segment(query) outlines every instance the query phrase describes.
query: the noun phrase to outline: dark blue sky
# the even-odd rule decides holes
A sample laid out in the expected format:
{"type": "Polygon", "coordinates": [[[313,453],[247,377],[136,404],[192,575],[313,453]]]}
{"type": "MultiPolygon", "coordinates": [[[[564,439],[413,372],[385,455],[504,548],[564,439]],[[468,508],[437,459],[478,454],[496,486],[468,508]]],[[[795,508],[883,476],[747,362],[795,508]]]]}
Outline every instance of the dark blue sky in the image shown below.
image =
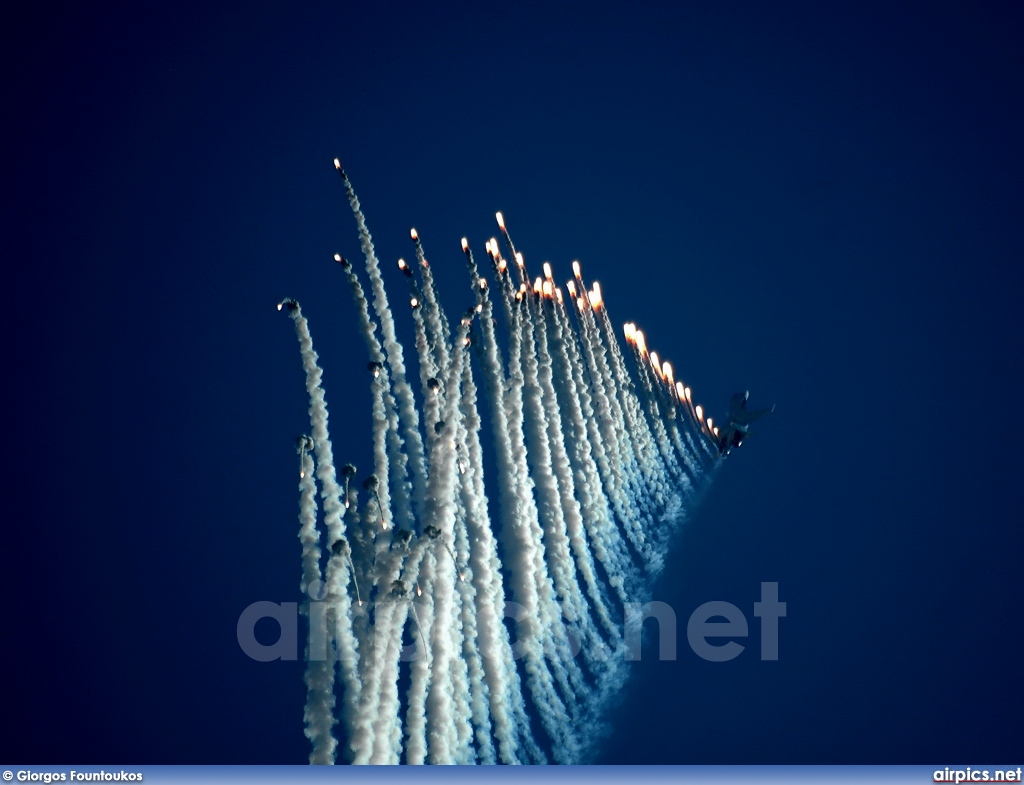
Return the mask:
{"type": "Polygon", "coordinates": [[[272,307],[285,294],[301,299],[322,358],[336,455],[368,463],[369,401],[365,354],[333,252],[358,257],[358,241],[331,158],[341,156],[361,198],[396,296],[405,290],[393,260],[412,253],[407,229],[417,226],[452,314],[469,303],[459,237],[481,249],[500,208],[528,261],[550,260],[566,279],[572,258],[601,283],[614,321],[636,321],[715,415],[738,388],[778,409],[724,469],[678,546],[656,594],[684,619],[705,600],[729,600],[747,613],[753,638],[733,663],[704,663],[681,644],[679,661],[639,663],[601,754],[601,762],[970,762],[1019,754],[1018,729],[1001,715],[1024,691],[1020,666],[1022,351],[1022,12],[1008,4],[892,3],[593,3],[444,5],[108,3],[101,9],[42,8],[4,25],[5,139],[4,308],[4,703],[11,723],[0,744],[4,757],[40,762],[277,763],[304,762],[302,664],[254,664],[234,642],[237,616],[251,601],[299,599],[295,435],[307,429],[305,390],[292,325],[272,307]],[[758,661],[752,607],[761,581],[778,581],[787,608],[777,663],[758,661]]]}

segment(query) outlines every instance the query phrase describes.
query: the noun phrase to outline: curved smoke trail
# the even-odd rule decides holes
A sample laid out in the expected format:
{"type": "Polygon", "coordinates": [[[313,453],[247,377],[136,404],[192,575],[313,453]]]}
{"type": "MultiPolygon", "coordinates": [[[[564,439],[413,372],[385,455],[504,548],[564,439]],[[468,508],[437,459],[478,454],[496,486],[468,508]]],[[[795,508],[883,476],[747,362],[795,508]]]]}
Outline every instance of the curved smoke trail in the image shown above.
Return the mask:
{"type": "Polygon", "coordinates": [[[312,437],[299,437],[302,590],[310,593],[306,723],[313,763],[333,763],[340,745],[345,759],[361,763],[574,763],[588,758],[602,732],[602,708],[626,680],[624,625],[627,603],[645,603],[675,530],[686,517],[714,472],[716,430],[668,363],[661,363],[633,323],[625,325],[626,353],[620,348],[598,284],[587,290],[578,263],[564,291],[555,283],[549,264],[532,283],[499,212],[497,222],[511,254],[510,264],[493,238],[486,243],[492,276],[485,278],[463,238],[473,302],[460,321],[448,323],[419,236],[412,230],[418,271],[401,259],[398,268],[409,280],[421,401],[418,406],[369,230],[358,199],[340,163],[335,162],[356,220],[373,297],[368,299],[354,267],[340,256],[373,373],[373,473],[364,480],[365,500],[360,509],[352,465],[342,467],[343,487],[337,483],[318,358],[298,302],[282,301],[295,323],[310,399],[312,437]],[[323,501],[328,559],[323,569],[317,520],[317,479],[323,501]],[[484,481],[483,443],[492,443],[497,473],[484,481]],[[491,520],[486,487],[497,493],[499,520],[491,520]],[[344,744],[334,738],[335,705],[339,702],[344,744]],[[502,341],[494,304],[499,301],[508,337],[502,341]],[[633,377],[625,364],[627,354],[636,364],[633,377]]]}

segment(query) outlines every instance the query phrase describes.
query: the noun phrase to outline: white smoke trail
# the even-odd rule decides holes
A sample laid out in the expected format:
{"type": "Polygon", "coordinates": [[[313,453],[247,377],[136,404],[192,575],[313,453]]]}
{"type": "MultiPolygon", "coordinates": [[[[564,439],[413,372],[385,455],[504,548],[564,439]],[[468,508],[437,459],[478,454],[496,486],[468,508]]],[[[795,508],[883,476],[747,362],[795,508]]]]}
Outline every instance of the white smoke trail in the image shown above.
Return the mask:
{"type": "MultiPolygon", "coordinates": [[[[307,668],[305,675],[307,698],[304,714],[305,734],[313,744],[309,759],[312,764],[332,764],[336,755],[337,741],[333,735],[335,698],[334,693],[334,665],[333,650],[328,641],[325,617],[316,612],[311,616],[309,603],[304,603],[305,616],[310,617],[310,624],[319,626],[317,637],[311,634],[306,646],[307,668]],[[315,637],[324,642],[324,651],[311,652],[311,641],[315,637]]],[[[299,536],[302,546],[303,573],[300,588],[303,594],[316,591],[322,585],[320,563],[320,535],[316,527],[316,488],[313,473],[313,459],[303,447],[301,451],[300,494],[300,526],[299,536]]]]}
{"type": "MultiPolygon", "coordinates": [[[[690,492],[689,479],[676,461],[662,416],[665,400],[663,395],[664,383],[652,375],[647,378],[654,385],[646,387],[650,405],[647,409],[647,419],[640,411],[635,396],[627,394],[624,383],[616,370],[615,355],[618,349],[614,334],[604,327],[608,322],[603,303],[597,303],[593,310],[593,316],[604,343],[609,347],[608,356],[610,385],[620,403],[620,407],[637,447],[649,456],[648,471],[645,477],[647,488],[646,494],[654,503],[655,525],[650,534],[659,544],[666,539],[679,521],[682,497],[690,492]]],[[[664,562],[660,560],[650,566],[653,574],[659,572],[664,562]]]]}
{"type": "Polygon", "coordinates": [[[458,424],[457,443],[467,446],[468,460],[459,459],[460,473],[459,490],[461,501],[461,514],[456,525],[456,548],[460,555],[468,556],[468,564],[460,572],[459,593],[464,656],[470,687],[470,697],[468,707],[481,762],[489,765],[497,760],[491,736],[492,726],[489,710],[490,687],[481,650],[481,618],[493,613],[488,596],[479,596],[493,590],[489,560],[480,559],[481,553],[474,554],[471,542],[480,539],[482,548],[486,548],[489,542],[489,524],[486,511],[486,499],[481,497],[484,490],[472,458],[480,452],[479,435],[475,429],[479,424],[467,421],[467,415],[475,410],[475,393],[469,361],[463,363],[462,393],[460,400],[460,418],[458,424]],[[484,574],[478,577],[477,568],[484,574]]]}
{"type": "MultiPolygon", "coordinates": [[[[560,605],[545,557],[539,509],[531,490],[537,488],[537,482],[529,472],[525,434],[525,400],[532,400],[535,383],[528,361],[524,361],[523,354],[532,352],[532,346],[524,345],[528,327],[528,305],[521,298],[511,314],[510,367],[510,384],[506,402],[510,415],[513,453],[517,468],[519,504],[518,535],[512,546],[523,546],[523,560],[512,560],[514,598],[525,610],[516,620],[521,641],[524,645],[524,667],[533,699],[546,731],[553,740],[553,753],[557,761],[567,763],[576,761],[579,750],[577,731],[563,696],[572,692],[563,663],[554,654],[564,637],[560,605]],[[517,586],[516,575],[522,575],[517,586]]],[[[534,444],[543,445],[544,430],[539,428],[534,444]]]]}
{"type": "Polygon", "coordinates": [[[425,459],[422,438],[419,431],[419,420],[411,388],[407,382],[402,345],[398,342],[393,317],[388,304],[388,300],[371,236],[354,190],[339,161],[335,158],[335,165],[343,180],[351,208],[357,223],[372,289],[374,293],[373,307],[379,318],[384,338],[384,347],[393,378],[393,389],[399,405],[399,412],[409,452],[414,491],[418,509],[422,505],[426,479],[425,459]]]}
{"type": "MultiPolygon", "coordinates": [[[[480,646],[491,711],[501,759],[506,763],[517,763],[520,731],[516,724],[515,695],[521,695],[507,631],[502,621],[505,603],[496,543],[492,535],[482,475],[483,457],[480,441],[481,420],[476,407],[476,390],[470,374],[466,373],[463,379],[463,415],[468,437],[468,476],[472,491],[472,503],[467,505],[469,514],[471,566],[474,584],[477,590],[477,614],[480,636],[480,646]]],[[[484,296],[481,300],[481,314],[479,320],[482,351],[489,356],[485,361],[485,373],[493,374],[500,366],[493,330],[491,301],[484,296]]],[[[501,454],[500,463],[511,468],[511,447],[503,431],[496,431],[501,454]]],[[[503,505],[511,505],[511,481],[500,483],[503,489],[503,505]]],[[[500,384],[489,375],[493,395],[501,400],[500,384]]],[[[497,413],[496,417],[501,423],[503,414],[497,413]]]]}
{"type": "Polygon", "coordinates": [[[580,403],[568,356],[561,304],[552,303],[550,314],[550,346],[552,358],[550,419],[561,418],[561,410],[566,414],[556,446],[564,507],[568,510],[567,528],[571,535],[571,543],[578,567],[584,579],[588,596],[605,631],[615,644],[619,635],[595,569],[594,556],[614,574],[629,569],[621,562],[613,566],[602,523],[608,524],[611,518],[610,509],[599,488],[595,486],[597,474],[580,408],[580,403]],[[596,498],[600,493],[603,503],[596,498]]]}
{"type": "Polygon", "coordinates": [[[596,583],[591,555],[584,536],[582,518],[563,433],[562,420],[554,388],[552,364],[547,335],[547,322],[553,315],[554,301],[546,294],[535,299],[531,311],[536,346],[535,361],[529,363],[530,375],[538,385],[541,427],[545,429],[546,449],[534,450],[532,454],[549,459],[550,463],[537,472],[546,479],[554,496],[549,502],[554,514],[545,529],[548,560],[558,588],[564,597],[564,618],[571,621],[581,636],[580,649],[586,664],[592,672],[608,657],[604,644],[594,627],[590,612],[591,603],[607,628],[614,628],[596,583]],[[577,569],[583,579],[592,603],[586,601],[577,578],[577,569]]]}
{"type": "Polygon", "coordinates": [[[356,511],[355,467],[344,466],[344,490],[336,480],[318,359],[297,302],[283,301],[295,322],[310,400],[312,444],[300,440],[300,502],[303,590],[326,585],[326,601],[304,606],[326,660],[308,646],[306,732],[312,743],[311,763],[333,763],[339,746],[355,763],[476,763],[579,762],[591,753],[604,730],[600,713],[628,677],[622,625],[628,603],[644,602],[667,554],[672,532],[687,516],[717,467],[710,425],[697,416],[688,393],[633,340],[627,324],[627,342],[637,367],[630,374],[596,283],[593,292],[571,290],[574,322],[553,285],[549,266],[536,289],[499,213],[497,222],[512,254],[507,262],[493,239],[486,244],[508,331],[506,365],[489,288],[463,239],[475,306],[451,327],[440,305],[435,279],[415,230],[416,270],[399,263],[410,283],[422,408],[416,403],[365,216],[348,179],[337,162],[357,225],[373,296],[372,311],[355,271],[341,256],[371,369],[373,471],[364,481],[366,503],[356,511]],[[313,468],[321,485],[329,559],[322,579],[313,468]],[[497,517],[492,520],[484,471],[486,443],[492,445],[497,517]],[[479,402],[471,354],[479,361],[483,393],[479,402]],[[332,735],[338,702],[345,745],[332,735]],[[484,436],[480,404],[488,410],[490,433],[484,436]]]}
{"type": "MultiPolygon", "coordinates": [[[[644,531],[649,532],[654,524],[656,507],[665,501],[660,498],[652,498],[652,493],[657,487],[655,483],[656,461],[643,459],[650,455],[639,448],[635,440],[643,435],[630,430],[638,424],[628,421],[626,412],[622,409],[614,379],[608,363],[607,350],[594,316],[594,310],[589,298],[585,296],[586,307],[581,310],[581,321],[592,348],[593,359],[601,385],[612,411],[611,423],[616,433],[614,440],[619,449],[620,460],[626,468],[626,476],[630,495],[642,519],[644,531]]],[[[649,572],[655,569],[656,557],[646,542],[642,547],[646,566],[649,572]]],[[[647,536],[637,527],[641,542],[647,536]]]]}
{"type": "MultiPolygon", "coordinates": [[[[320,534],[316,525],[317,508],[315,495],[316,489],[313,473],[314,468],[313,459],[307,450],[303,448],[300,453],[300,527],[299,536],[302,547],[302,580],[299,589],[304,595],[313,583],[322,579],[320,564],[321,555],[320,542],[320,534]]],[[[300,437],[304,442],[307,437],[300,437]]]]}
{"type": "MultiPolygon", "coordinates": [[[[486,317],[480,320],[483,349],[484,376],[488,390],[495,442],[502,517],[501,531],[513,597],[522,610],[516,620],[526,680],[545,729],[559,742],[555,752],[560,758],[575,751],[576,744],[564,743],[569,718],[554,688],[551,675],[544,661],[544,645],[546,638],[541,616],[548,617],[547,606],[553,602],[553,588],[546,572],[536,507],[531,493],[533,483],[527,470],[522,425],[522,374],[519,364],[521,326],[519,313],[514,300],[510,300],[506,315],[510,323],[510,379],[504,377],[492,321],[486,317]]],[[[532,735],[521,697],[517,694],[511,707],[518,720],[520,733],[532,760],[542,759],[542,752],[532,743],[532,735]]],[[[510,675],[517,670],[513,662],[507,671],[510,675]]]]}
{"type": "Polygon", "coordinates": [[[589,315],[589,306],[584,305],[579,311],[579,321],[581,339],[594,397],[597,404],[596,410],[600,441],[604,443],[608,454],[609,486],[614,495],[618,514],[628,539],[638,553],[645,568],[650,571],[655,556],[646,541],[642,528],[643,520],[650,524],[651,518],[647,503],[639,489],[638,471],[636,467],[636,458],[628,439],[626,428],[614,397],[609,394],[606,384],[607,369],[601,361],[603,349],[596,336],[593,321],[589,315]]]}
{"type": "Polygon", "coordinates": [[[426,704],[433,667],[432,656],[434,629],[434,592],[433,577],[437,559],[432,548],[426,548],[417,573],[410,577],[414,584],[422,590],[422,594],[417,591],[417,622],[415,634],[423,647],[423,654],[412,662],[405,728],[405,751],[407,763],[420,764],[427,761],[427,727],[426,704]]]}
{"type": "Polygon", "coordinates": [[[399,431],[399,418],[397,406],[384,365],[384,352],[376,333],[376,325],[371,320],[368,303],[357,275],[351,264],[339,254],[335,254],[335,259],[344,269],[356,308],[359,328],[366,344],[375,379],[384,376],[383,382],[374,387],[373,415],[374,419],[373,437],[374,441],[375,473],[378,477],[388,477],[389,481],[382,497],[386,509],[390,510],[393,495],[394,502],[394,520],[396,527],[411,528],[414,521],[411,499],[408,459],[403,449],[403,441],[399,431]]]}
{"type": "MultiPolygon", "coordinates": [[[[439,531],[438,539],[442,542],[453,539],[455,512],[454,480],[456,463],[454,443],[458,396],[461,379],[461,364],[466,354],[460,346],[468,328],[463,324],[458,333],[455,353],[450,364],[450,371],[445,380],[446,397],[441,429],[435,438],[430,455],[430,469],[424,515],[428,525],[439,531]]],[[[453,652],[452,637],[456,569],[452,557],[442,558],[439,553],[435,563],[433,595],[435,625],[431,632],[433,669],[440,675],[446,674],[452,666],[453,652]]],[[[430,759],[433,763],[453,763],[452,740],[448,734],[456,722],[453,712],[453,685],[438,678],[432,682],[428,696],[431,746],[430,759]]]]}
{"type": "Polygon", "coordinates": [[[423,285],[422,290],[424,302],[424,318],[429,331],[430,340],[434,348],[437,369],[442,374],[447,373],[447,365],[451,358],[447,349],[451,341],[449,325],[439,302],[431,268],[425,256],[421,241],[414,228],[411,235],[415,245],[416,255],[419,262],[423,285]]]}
{"type": "MultiPolygon", "coordinates": [[[[612,490],[606,491],[601,478],[610,485],[609,461],[597,428],[590,388],[585,379],[586,369],[565,309],[560,307],[557,312],[558,357],[561,361],[562,406],[568,411],[573,430],[570,442],[573,446],[572,455],[574,466],[582,481],[578,483],[584,520],[594,544],[594,552],[605,568],[609,583],[623,603],[630,601],[630,597],[636,598],[639,575],[614,520],[612,509],[612,490]]],[[[625,514],[620,505],[620,516],[625,514]]]]}
{"type": "Polygon", "coordinates": [[[365,681],[370,687],[364,691],[358,716],[362,737],[370,739],[370,747],[362,750],[363,754],[353,760],[357,763],[397,763],[400,752],[400,742],[393,739],[394,727],[398,727],[400,740],[400,698],[398,694],[399,660],[401,656],[402,631],[410,612],[409,588],[416,579],[425,544],[419,541],[410,551],[408,544],[412,534],[406,530],[395,538],[391,549],[379,566],[379,588],[375,605],[376,618],[373,633],[373,649],[366,659],[369,665],[365,670],[365,681]]]}

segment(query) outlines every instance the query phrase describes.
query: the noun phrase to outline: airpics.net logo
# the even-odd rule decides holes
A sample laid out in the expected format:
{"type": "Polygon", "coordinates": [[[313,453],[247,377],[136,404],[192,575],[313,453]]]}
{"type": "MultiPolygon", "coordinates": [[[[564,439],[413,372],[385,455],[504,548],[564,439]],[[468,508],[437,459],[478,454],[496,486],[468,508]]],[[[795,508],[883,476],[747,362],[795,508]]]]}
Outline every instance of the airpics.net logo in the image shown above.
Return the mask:
{"type": "MultiPolygon", "coordinates": [[[[331,658],[333,635],[329,634],[334,613],[323,583],[314,581],[307,589],[310,599],[301,609],[296,602],[255,601],[243,610],[237,622],[237,640],[242,651],[253,660],[261,662],[297,660],[299,655],[299,614],[308,616],[309,635],[305,648],[308,661],[323,661],[331,658]],[[258,640],[256,628],[264,620],[275,622],[278,628],[278,639],[272,643],[258,640]]],[[[659,660],[677,660],[677,615],[670,605],[658,600],[645,603],[625,603],[622,632],[614,648],[603,642],[589,645],[587,655],[595,660],[620,656],[627,661],[640,661],[642,635],[656,633],[659,660]]],[[[728,662],[740,656],[748,646],[735,640],[750,637],[750,625],[743,609],[729,602],[711,601],[702,604],[689,615],[686,625],[686,639],[692,652],[708,662],[728,662]]],[[[366,625],[368,641],[376,651],[386,651],[391,627],[380,629],[373,621],[397,610],[407,610],[414,630],[413,642],[402,646],[400,658],[404,663],[428,657],[434,625],[420,626],[420,619],[431,619],[430,608],[411,595],[386,601],[362,602],[351,607],[352,615],[366,625]],[[378,646],[373,639],[383,636],[378,646]]],[[[787,604],[779,601],[778,582],[761,582],[761,598],[753,603],[753,616],[759,620],[760,660],[771,661],[779,660],[779,620],[787,616],[787,604]]],[[[548,637],[544,655],[554,658],[574,659],[582,649],[583,635],[572,619],[563,616],[559,635],[548,637]]],[[[529,619],[529,610],[516,602],[505,602],[504,617],[518,624],[529,619]]],[[[525,656],[527,647],[521,640],[512,640],[511,645],[513,659],[525,656]]]]}
{"type": "Polygon", "coordinates": [[[945,767],[944,769],[935,770],[933,774],[933,782],[942,783],[989,782],[1022,782],[1022,767],[1003,769],[974,769],[970,767],[956,768],[945,767]]]}

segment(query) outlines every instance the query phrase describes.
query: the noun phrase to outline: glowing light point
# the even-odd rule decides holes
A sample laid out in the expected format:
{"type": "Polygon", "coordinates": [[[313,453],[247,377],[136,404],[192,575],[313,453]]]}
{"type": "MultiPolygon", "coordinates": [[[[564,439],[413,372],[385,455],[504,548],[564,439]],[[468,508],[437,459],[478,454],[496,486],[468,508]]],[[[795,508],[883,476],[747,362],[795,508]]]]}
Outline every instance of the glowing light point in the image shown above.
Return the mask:
{"type": "Polygon", "coordinates": [[[685,387],[684,391],[686,400],[688,401],[692,401],[691,390],[691,388],[687,387],[685,387]]]}
{"type": "Polygon", "coordinates": [[[525,266],[524,258],[521,252],[516,252],[515,257],[517,263],[520,268],[525,266]]]}
{"type": "Polygon", "coordinates": [[[469,246],[468,241],[466,237],[462,237],[464,238],[461,238],[461,246],[463,251],[465,252],[467,251],[469,246]]]}
{"type": "Polygon", "coordinates": [[[543,271],[545,279],[552,280],[552,269],[550,263],[544,261],[543,266],[543,271]]]}
{"type": "Polygon", "coordinates": [[[414,297],[413,296],[410,300],[410,304],[412,308],[416,309],[419,305],[419,303],[418,298],[414,297]]]}
{"type": "Polygon", "coordinates": [[[553,295],[553,291],[552,286],[550,281],[545,280],[542,285],[542,290],[545,297],[551,298],[553,295]]]}
{"type": "Polygon", "coordinates": [[[283,303],[278,303],[277,306],[277,310],[280,311],[281,311],[283,307],[283,303]]]}
{"type": "Polygon", "coordinates": [[[495,214],[496,220],[499,226],[503,230],[505,230],[505,225],[503,216],[500,211],[495,214]]]}
{"type": "Polygon", "coordinates": [[[338,158],[334,158],[333,162],[337,170],[341,170],[341,166],[340,161],[338,158]]]}
{"type": "Polygon", "coordinates": [[[578,261],[573,261],[572,266],[573,274],[576,279],[581,279],[581,269],[580,265],[578,261]]]}
{"type": "Polygon", "coordinates": [[[575,283],[574,281],[569,281],[566,286],[569,293],[571,297],[575,298],[577,295],[575,283]]]}
{"type": "Polygon", "coordinates": [[[415,241],[418,240],[418,234],[415,228],[411,228],[410,233],[411,239],[415,241]]]}
{"type": "Polygon", "coordinates": [[[703,420],[703,410],[701,406],[697,405],[695,408],[695,412],[696,416],[699,420],[703,420]]]}

